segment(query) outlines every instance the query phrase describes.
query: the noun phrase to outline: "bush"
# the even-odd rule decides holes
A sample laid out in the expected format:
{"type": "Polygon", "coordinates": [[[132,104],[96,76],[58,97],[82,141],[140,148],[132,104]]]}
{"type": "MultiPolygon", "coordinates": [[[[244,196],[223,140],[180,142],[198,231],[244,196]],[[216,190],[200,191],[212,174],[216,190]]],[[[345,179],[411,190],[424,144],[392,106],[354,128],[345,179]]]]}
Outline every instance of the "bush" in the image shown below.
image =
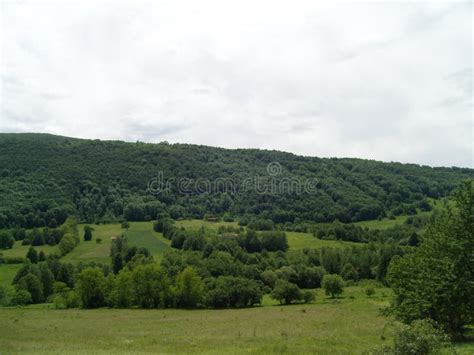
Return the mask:
{"type": "Polygon", "coordinates": [[[261,303],[262,293],[261,289],[256,281],[240,277],[226,276],[221,276],[216,279],[209,279],[208,290],[207,305],[213,308],[224,308],[233,307],[237,308],[246,307],[250,307],[261,303]]]}
{"type": "Polygon", "coordinates": [[[69,291],[59,294],[55,294],[53,297],[53,305],[55,309],[59,309],[78,308],[80,304],[80,299],[76,292],[74,291],[69,290],[69,291]]]}
{"type": "Polygon", "coordinates": [[[11,300],[11,290],[6,288],[7,287],[0,286],[0,306],[7,306],[10,304],[11,300]]]}
{"type": "Polygon", "coordinates": [[[366,288],[365,291],[366,295],[369,297],[373,296],[375,293],[375,289],[372,287],[370,286],[366,288]]]}
{"type": "Polygon", "coordinates": [[[3,262],[6,264],[21,264],[25,262],[26,260],[25,258],[21,257],[17,256],[19,257],[5,257],[3,258],[3,262]]]}
{"type": "Polygon", "coordinates": [[[275,286],[271,294],[271,297],[277,300],[282,304],[286,304],[287,305],[295,301],[301,300],[303,296],[301,291],[297,285],[292,283],[285,280],[280,279],[276,281],[275,286]]]}
{"type": "Polygon", "coordinates": [[[58,246],[62,256],[66,255],[67,254],[74,249],[78,242],[78,241],[73,235],[69,234],[65,234],[61,240],[58,246]]]}
{"type": "Polygon", "coordinates": [[[94,231],[94,229],[87,225],[85,226],[84,227],[84,235],[83,237],[84,241],[91,241],[92,239],[92,231],[94,231]]]}
{"type": "Polygon", "coordinates": [[[302,296],[304,303],[310,303],[314,302],[315,298],[315,295],[313,291],[309,290],[306,290],[302,291],[302,296]]]}
{"type": "Polygon", "coordinates": [[[8,232],[4,231],[2,232],[0,232],[0,249],[10,249],[13,247],[15,239],[8,232]]]}
{"type": "Polygon", "coordinates": [[[26,255],[26,258],[30,260],[30,262],[34,264],[38,263],[38,254],[34,248],[32,247],[30,247],[26,255]]]}
{"type": "Polygon", "coordinates": [[[12,302],[13,305],[24,305],[32,303],[32,298],[31,294],[27,291],[23,289],[18,289],[20,290],[17,290],[13,297],[11,302],[12,302]]]}
{"type": "Polygon", "coordinates": [[[328,275],[324,275],[323,278],[322,283],[322,287],[324,288],[326,295],[331,295],[332,298],[341,294],[342,294],[343,290],[344,282],[342,278],[339,275],[335,274],[330,274],[328,275]]]}
{"type": "Polygon", "coordinates": [[[102,238],[96,238],[96,243],[99,244],[102,242],[102,238]]]}
{"type": "Polygon", "coordinates": [[[396,332],[394,340],[394,353],[397,354],[421,354],[419,355],[431,354],[445,346],[449,339],[440,329],[438,329],[432,321],[424,320],[416,320],[411,325],[402,327],[399,331],[396,332]]]}

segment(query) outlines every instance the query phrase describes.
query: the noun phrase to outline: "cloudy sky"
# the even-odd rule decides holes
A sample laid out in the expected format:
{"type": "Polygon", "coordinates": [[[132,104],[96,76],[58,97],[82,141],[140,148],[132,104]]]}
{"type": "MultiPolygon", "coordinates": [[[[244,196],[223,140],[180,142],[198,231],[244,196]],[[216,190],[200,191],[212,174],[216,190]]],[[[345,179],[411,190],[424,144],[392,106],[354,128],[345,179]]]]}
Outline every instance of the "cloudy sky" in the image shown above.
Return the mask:
{"type": "Polygon", "coordinates": [[[472,23],[473,11],[471,2],[356,2],[284,1],[17,1],[2,0],[1,4],[0,59],[0,132],[45,132],[76,137],[155,142],[163,141],[201,144],[226,147],[246,147],[274,149],[315,156],[359,157],[388,161],[412,162],[437,166],[473,166],[472,78],[472,23]]]}

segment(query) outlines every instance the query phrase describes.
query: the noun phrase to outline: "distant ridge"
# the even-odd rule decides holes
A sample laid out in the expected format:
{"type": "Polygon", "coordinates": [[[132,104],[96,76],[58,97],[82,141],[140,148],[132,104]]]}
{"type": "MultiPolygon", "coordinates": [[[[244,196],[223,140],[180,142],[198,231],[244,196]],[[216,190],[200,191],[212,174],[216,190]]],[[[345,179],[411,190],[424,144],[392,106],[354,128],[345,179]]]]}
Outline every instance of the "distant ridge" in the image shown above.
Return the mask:
{"type": "Polygon", "coordinates": [[[80,221],[95,222],[125,219],[134,220],[155,219],[158,213],[167,213],[176,218],[201,218],[206,214],[257,217],[272,220],[277,223],[328,222],[337,219],[344,222],[374,219],[389,214],[406,214],[427,207],[427,198],[438,198],[448,195],[462,180],[474,178],[474,170],[467,168],[435,168],[413,164],[389,163],[353,158],[327,158],[305,157],[286,152],[252,149],[228,149],[186,144],[151,143],[91,140],[36,133],[1,133],[0,141],[0,227],[27,226],[40,226],[60,223],[67,215],[75,215],[80,221]],[[292,191],[263,192],[251,186],[244,191],[241,187],[246,180],[257,177],[268,182],[280,182],[284,179],[301,182],[317,181],[314,191],[301,190],[299,194],[292,191]],[[179,192],[175,182],[182,178],[195,182],[199,179],[212,183],[218,179],[230,180],[237,191],[230,191],[218,187],[205,193],[196,188],[179,192]],[[149,183],[159,176],[170,182],[169,189],[150,195],[149,183]],[[278,169],[272,173],[270,167],[278,169]]]}

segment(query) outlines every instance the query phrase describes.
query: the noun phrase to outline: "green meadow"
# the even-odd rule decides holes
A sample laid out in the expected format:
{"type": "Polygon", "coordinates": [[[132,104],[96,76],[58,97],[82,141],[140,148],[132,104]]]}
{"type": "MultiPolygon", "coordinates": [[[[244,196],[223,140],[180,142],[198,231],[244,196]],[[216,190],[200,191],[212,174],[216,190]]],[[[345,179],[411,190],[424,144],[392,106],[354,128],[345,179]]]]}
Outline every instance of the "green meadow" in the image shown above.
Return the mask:
{"type": "MultiPolygon", "coordinates": [[[[389,318],[380,315],[380,309],[388,305],[391,297],[391,290],[387,288],[376,288],[373,296],[367,297],[363,286],[347,287],[341,297],[333,299],[326,297],[321,289],[316,290],[316,301],[311,304],[301,304],[282,306],[265,296],[262,307],[218,310],[136,309],[55,310],[48,304],[37,305],[20,308],[4,308],[0,313],[0,347],[2,354],[26,353],[45,354],[82,354],[89,353],[100,354],[113,353],[117,354],[160,353],[189,353],[193,352],[213,354],[232,353],[268,354],[272,353],[361,354],[384,344],[391,344],[393,333],[397,323],[389,318]],[[59,329],[62,336],[57,336],[59,329]]],[[[474,342],[464,342],[445,350],[444,354],[473,354],[474,342]]]]}
{"type": "MultiPolygon", "coordinates": [[[[28,249],[32,246],[28,245],[22,245],[22,241],[16,241],[11,249],[2,249],[0,252],[1,253],[6,257],[25,257],[28,251],[28,249]]],[[[40,246],[36,246],[34,247],[38,253],[42,251],[46,254],[45,255],[57,253],[59,252],[59,250],[57,246],[42,245],[40,246]]]]}
{"type": "Polygon", "coordinates": [[[22,264],[3,264],[1,265],[0,266],[0,286],[7,287],[7,288],[12,287],[11,285],[14,278],[18,270],[21,268],[22,264]]]}
{"type": "Polygon", "coordinates": [[[170,249],[170,241],[164,238],[161,233],[158,233],[153,230],[153,222],[131,222],[130,227],[124,234],[127,238],[129,245],[139,247],[143,247],[147,248],[154,257],[154,259],[159,261],[165,252],[170,249]]]}
{"type": "Polygon", "coordinates": [[[213,222],[202,220],[195,219],[192,219],[188,220],[182,220],[176,221],[176,226],[178,227],[182,227],[188,230],[194,230],[194,231],[198,230],[202,227],[203,227],[208,230],[215,231],[221,226],[229,226],[238,227],[238,223],[236,222],[222,222],[224,221],[213,222]]]}
{"type": "Polygon", "coordinates": [[[86,310],[54,310],[44,306],[33,306],[17,309],[5,309],[0,312],[0,326],[2,333],[0,340],[0,348],[7,353],[137,353],[143,352],[166,353],[172,352],[187,353],[191,352],[208,353],[325,353],[329,351],[340,354],[359,353],[378,345],[388,342],[392,331],[385,318],[379,315],[379,308],[388,304],[390,289],[377,289],[376,294],[369,299],[360,287],[347,288],[343,297],[336,299],[327,298],[319,289],[315,303],[288,306],[270,305],[256,308],[217,310],[128,310],[108,309],[86,310]],[[62,336],[56,336],[59,328],[62,336]]]}

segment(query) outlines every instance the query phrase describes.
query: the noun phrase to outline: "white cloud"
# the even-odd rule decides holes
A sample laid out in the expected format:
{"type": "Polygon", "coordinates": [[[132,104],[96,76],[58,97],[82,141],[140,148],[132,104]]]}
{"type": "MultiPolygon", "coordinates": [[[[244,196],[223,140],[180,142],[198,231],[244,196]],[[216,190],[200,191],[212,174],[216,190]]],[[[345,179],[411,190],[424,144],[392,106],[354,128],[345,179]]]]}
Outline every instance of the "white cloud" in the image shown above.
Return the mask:
{"type": "Polygon", "coordinates": [[[0,132],[47,132],[77,137],[194,143],[228,147],[252,147],[285,150],[299,154],[323,156],[347,156],[438,165],[472,166],[472,7],[471,3],[341,2],[329,5],[306,1],[241,1],[232,3],[217,1],[126,1],[11,1],[1,3],[1,55],[0,132]]]}

